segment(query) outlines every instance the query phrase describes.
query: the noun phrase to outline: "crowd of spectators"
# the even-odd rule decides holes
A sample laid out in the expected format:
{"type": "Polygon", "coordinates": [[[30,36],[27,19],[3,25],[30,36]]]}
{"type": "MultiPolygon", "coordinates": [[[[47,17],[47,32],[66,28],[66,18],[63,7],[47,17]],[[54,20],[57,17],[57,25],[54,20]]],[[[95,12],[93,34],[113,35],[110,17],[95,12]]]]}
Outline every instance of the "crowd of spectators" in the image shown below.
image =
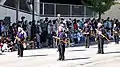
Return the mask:
{"type": "Polygon", "coordinates": [[[35,48],[39,49],[44,47],[48,47],[51,48],[56,47],[55,40],[52,36],[56,36],[57,34],[56,35],[57,30],[58,26],[57,28],[58,23],[61,23],[62,22],[65,26],[67,36],[69,39],[71,44],[77,44],[84,43],[84,39],[85,39],[82,33],[82,31],[84,27],[84,25],[86,22],[89,23],[91,32],[90,42],[95,42],[95,36],[92,36],[96,33],[92,32],[93,31],[98,28],[97,27],[98,22],[101,22],[103,25],[106,31],[106,32],[108,35],[107,37],[110,39],[114,39],[113,34],[113,30],[115,23],[116,25],[120,30],[120,23],[118,19],[110,19],[109,17],[106,19],[96,19],[94,18],[90,19],[92,18],[84,19],[85,18],[79,19],[70,19],[72,18],[66,19],[62,18],[58,19],[55,18],[54,20],[48,19],[50,18],[41,19],[38,21],[31,21],[25,20],[25,17],[21,17],[22,21],[20,21],[17,23],[7,23],[3,20],[0,20],[0,47],[2,51],[5,50],[9,51],[9,50],[13,51],[17,50],[17,43],[13,42],[15,41],[15,35],[16,37],[18,27],[16,26],[20,25],[27,34],[27,37],[25,43],[26,46],[27,44],[26,49],[37,49],[35,48]]]}

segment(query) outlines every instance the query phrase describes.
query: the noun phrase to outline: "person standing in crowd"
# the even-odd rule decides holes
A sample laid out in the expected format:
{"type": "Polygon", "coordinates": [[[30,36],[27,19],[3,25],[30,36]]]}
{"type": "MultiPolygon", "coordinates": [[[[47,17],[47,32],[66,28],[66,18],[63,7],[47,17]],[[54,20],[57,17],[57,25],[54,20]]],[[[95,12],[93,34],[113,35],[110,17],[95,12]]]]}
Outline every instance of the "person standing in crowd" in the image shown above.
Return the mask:
{"type": "Polygon", "coordinates": [[[116,25],[115,23],[114,25],[113,32],[114,36],[115,44],[119,44],[119,29],[116,25]]]}
{"type": "Polygon", "coordinates": [[[21,26],[24,30],[24,26],[25,18],[23,15],[21,18],[20,24],[21,22],[21,26]]]}
{"type": "Polygon", "coordinates": [[[65,60],[65,54],[64,56],[65,52],[65,42],[62,42],[66,40],[66,36],[64,30],[63,26],[64,28],[64,24],[60,24],[59,28],[59,32],[58,36],[60,39],[58,45],[59,57],[58,61],[59,60],[65,60]]]}
{"type": "Polygon", "coordinates": [[[37,46],[38,49],[41,48],[40,41],[40,34],[37,30],[36,36],[37,46]]]}
{"type": "MultiPolygon", "coordinates": [[[[41,34],[42,44],[46,43],[47,39],[48,31],[48,18],[45,18],[45,22],[44,20],[42,24],[41,22],[41,26],[42,32],[41,34]]],[[[45,46],[47,45],[42,45],[45,46]]]]}
{"type": "Polygon", "coordinates": [[[27,30],[28,38],[31,39],[31,30],[32,22],[29,22],[28,27],[27,25],[27,30]]]}
{"type": "Polygon", "coordinates": [[[105,22],[104,21],[104,26],[106,30],[111,30],[112,25],[110,21],[110,17],[109,16],[105,22]]]}
{"type": "Polygon", "coordinates": [[[85,47],[88,48],[89,48],[90,42],[90,27],[88,23],[85,23],[84,25],[83,32],[82,30],[84,37],[85,35],[85,47]]]}
{"type": "Polygon", "coordinates": [[[81,18],[83,19],[79,21],[79,29],[83,29],[84,23],[84,18],[81,18]]]}
{"type": "Polygon", "coordinates": [[[75,18],[73,21],[74,33],[73,34],[74,38],[73,38],[76,45],[78,42],[77,34],[78,30],[78,26],[77,21],[75,18]]]}
{"type": "MultiPolygon", "coordinates": [[[[53,26],[52,25],[53,29],[52,36],[57,36],[57,20],[53,20],[52,22],[54,23],[52,24],[53,26]]],[[[57,47],[56,41],[58,40],[54,39],[53,40],[53,47],[57,47]]]]}
{"type": "Polygon", "coordinates": [[[1,27],[1,32],[6,36],[7,35],[6,32],[7,31],[5,27],[5,24],[2,20],[1,27]]]}
{"type": "Polygon", "coordinates": [[[120,28],[120,23],[118,19],[116,19],[115,23],[118,28],[120,28]]]}
{"type": "Polygon", "coordinates": [[[24,23],[23,21],[22,27],[25,32],[27,29],[27,23],[28,23],[26,19],[24,23]]]}
{"type": "Polygon", "coordinates": [[[74,23],[73,24],[74,28],[74,32],[77,31],[78,31],[78,26],[77,21],[78,20],[74,19],[74,23]]]}
{"type": "Polygon", "coordinates": [[[15,40],[14,36],[16,36],[18,27],[19,25],[15,23],[13,24],[12,25],[12,30],[13,34],[12,36],[13,42],[15,40]]]}
{"type": "Polygon", "coordinates": [[[32,21],[31,32],[31,40],[33,40],[35,38],[36,34],[36,29],[35,20],[32,21]]]}
{"type": "Polygon", "coordinates": [[[103,45],[104,47],[104,42],[105,34],[106,34],[104,29],[102,23],[98,23],[97,27],[98,26],[97,30],[96,28],[97,33],[97,37],[96,37],[98,41],[98,54],[104,54],[104,50],[103,47],[104,49],[103,45]]]}
{"type": "Polygon", "coordinates": [[[36,30],[36,32],[37,30],[36,35],[37,47],[38,49],[42,47],[41,42],[40,43],[41,39],[40,37],[41,35],[41,30],[40,23],[41,22],[37,21],[36,30]]]}
{"type": "Polygon", "coordinates": [[[73,22],[71,18],[69,18],[70,26],[69,32],[70,31],[72,33],[74,31],[73,22]]]}
{"type": "Polygon", "coordinates": [[[53,39],[52,38],[54,30],[53,27],[52,21],[50,19],[48,26],[48,47],[53,47],[53,39]]]}

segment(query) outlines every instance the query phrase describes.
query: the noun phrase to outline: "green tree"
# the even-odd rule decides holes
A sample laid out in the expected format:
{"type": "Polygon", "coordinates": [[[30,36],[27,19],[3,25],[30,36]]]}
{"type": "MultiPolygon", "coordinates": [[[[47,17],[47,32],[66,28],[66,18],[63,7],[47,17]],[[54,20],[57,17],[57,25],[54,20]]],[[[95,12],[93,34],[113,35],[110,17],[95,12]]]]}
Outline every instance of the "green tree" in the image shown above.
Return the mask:
{"type": "Polygon", "coordinates": [[[86,1],[82,0],[82,3],[87,6],[91,6],[91,9],[98,13],[99,15],[100,20],[101,18],[101,14],[102,14],[106,11],[110,9],[110,7],[114,4],[114,0],[84,0],[86,1]]]}

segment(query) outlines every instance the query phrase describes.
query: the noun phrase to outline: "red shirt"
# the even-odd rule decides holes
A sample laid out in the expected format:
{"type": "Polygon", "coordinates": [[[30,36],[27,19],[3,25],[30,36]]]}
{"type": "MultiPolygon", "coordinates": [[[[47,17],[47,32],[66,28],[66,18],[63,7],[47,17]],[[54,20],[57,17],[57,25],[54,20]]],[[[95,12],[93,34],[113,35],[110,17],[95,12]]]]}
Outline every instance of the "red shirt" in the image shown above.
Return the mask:
{"type": "Polygon", "coordinates": [[[0,47],[1,49],[3,45],[0,43],[0,47]]]}
{"type": "Polygon", "coordinates": [[[76,24],[74,24],[74,29],[77,30],[78,29],[78,25],[76,24]]]}

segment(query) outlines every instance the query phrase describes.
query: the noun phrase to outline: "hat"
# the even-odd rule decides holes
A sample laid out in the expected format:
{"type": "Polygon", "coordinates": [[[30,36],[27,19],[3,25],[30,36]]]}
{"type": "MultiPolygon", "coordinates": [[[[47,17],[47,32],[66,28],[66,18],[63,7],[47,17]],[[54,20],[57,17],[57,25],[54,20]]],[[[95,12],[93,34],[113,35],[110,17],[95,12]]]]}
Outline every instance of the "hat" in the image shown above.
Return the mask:
{"type": "Polygon", "coordinates": [[[22,31],[23,29],[24,28],[18,27],[18,31],[22,31]]]}

